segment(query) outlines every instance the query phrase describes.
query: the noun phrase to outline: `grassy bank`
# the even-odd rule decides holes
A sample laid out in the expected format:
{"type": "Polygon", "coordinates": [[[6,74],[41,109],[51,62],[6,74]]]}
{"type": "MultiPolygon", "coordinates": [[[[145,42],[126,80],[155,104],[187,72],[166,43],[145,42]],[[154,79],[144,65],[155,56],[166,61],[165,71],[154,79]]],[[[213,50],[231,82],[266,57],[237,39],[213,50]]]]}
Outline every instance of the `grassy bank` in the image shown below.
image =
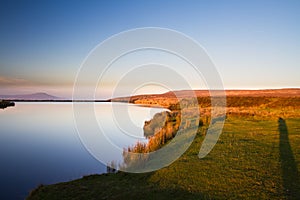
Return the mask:
{"type": "MultiPolygon", "coordinates": [[[[93,175],[69,182],[39,187],[31,193],[28,199],[154,199],[300,199],[300,179],[299,175],[300,163],[300,104],[298,98],[249,98],[245,97],[228,99],[227,117],[222,134],[213,150],[203,159],[198,158],[199,150],[206,133],[208,121],[204,120],[204,124],[198,131],[195,139],[187,151],[177,160],[169,166],[157,171],[149,173],[135,174],[120,172],[113,174],[93,175]]],[[[206,100],[201,100],[201,116],[206,116],[211,108],[205,106],[206,100]]],[[[190,129],[186,129],[182,137],[188,137],[190,129]]]]}
{"type": "Polygon", "coordinates": [[[224,129],[220,139],[215,147],[208,156],[200,160],[197,155],[204,136],[200,132],[189,149],[182,157],[166,168],[151,173],[139,174],[132,174],[124,173],[97,175],[85,177],[81,179],[69,182],[46,186],[42,186],[32,192],[28,199],[167,199],[171,198],[176,199],[286,199],[296,199],[300,197],[299,169],[300,167],[300,118],[291,118],[280,121],[277,119],[265,120],[258,120],[248,117],[228,116],[224,129]]]}

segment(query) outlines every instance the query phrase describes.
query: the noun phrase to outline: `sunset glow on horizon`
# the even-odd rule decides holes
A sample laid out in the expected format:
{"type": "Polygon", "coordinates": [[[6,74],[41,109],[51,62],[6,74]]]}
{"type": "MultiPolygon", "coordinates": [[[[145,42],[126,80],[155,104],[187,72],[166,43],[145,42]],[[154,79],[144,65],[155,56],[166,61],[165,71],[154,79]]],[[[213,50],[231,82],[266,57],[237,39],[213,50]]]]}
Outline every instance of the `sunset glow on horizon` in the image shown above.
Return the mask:
{"type": "MultiPolygon", "coordinates": [[[[263,89],[300,88],[300,56],[300,39],[299,12],[300,2],[295,1],[170,1],[132,1],[24,1],[1,1],[0,6],[0,23],[1,27],[0,36],[0,95],[25,94],[43,92],[64,98],[71,98],[77,73],[85,59],[94,48],[109,37],[127,30],[143,27],[160,27],[178,31],[192,38],[200,44],[206,51],[215,65],[223,81],[224,89],[263,89]]],[[[140,59],[146,57],[150,60],[167,60],[171,63],[169,67],[184,73],[184,63],[178,59],[161,53],[146,52],[145,54],[131,54],[127,59],[140,59]]],[[[141,87],[133,79],[130,87],[136,88],[135,94],[163,93],[170,90],[162,86],[148,85],[141,87]]],[[[104,87],[98,88],[97,98],[110,98],[114,77],[109,75],[105,80],[104,87]]],[[[87,90],[94,90],[95,85],[91,84],[89,77],[86,77],[82,98],[87,90]]],[[[208,89],[201,82],[193,81],[192,89],[208,89]]],[[[116,69],[132,64],[125,58],[116,64],[116,69]]],[[[187,89],[178,84],[176,90],[187,89]]]]}

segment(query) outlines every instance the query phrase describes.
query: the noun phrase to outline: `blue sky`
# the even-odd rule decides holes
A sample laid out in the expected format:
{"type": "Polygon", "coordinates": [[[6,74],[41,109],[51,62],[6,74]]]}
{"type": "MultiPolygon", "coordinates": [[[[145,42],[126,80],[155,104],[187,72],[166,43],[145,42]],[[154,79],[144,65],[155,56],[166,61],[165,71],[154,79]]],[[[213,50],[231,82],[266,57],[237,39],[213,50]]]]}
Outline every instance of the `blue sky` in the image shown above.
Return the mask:
{"type": "Polygon", "coordinates": [[[223,80],[225,88],[246,89],[300,87],[300,37],[300,5],[299,1],[221,1],[190,0],[184,1],[93,1],[27,1],[1,0],[0,5],[0,94],[47,92],[55,95],[68,97],[71,95],[73,83],[78,69],[86,56],[97,44],[114,34],[130,29],[142,27],[162,27],[177,30],[193,38],[205,48],[219,71],[223,80]]]}

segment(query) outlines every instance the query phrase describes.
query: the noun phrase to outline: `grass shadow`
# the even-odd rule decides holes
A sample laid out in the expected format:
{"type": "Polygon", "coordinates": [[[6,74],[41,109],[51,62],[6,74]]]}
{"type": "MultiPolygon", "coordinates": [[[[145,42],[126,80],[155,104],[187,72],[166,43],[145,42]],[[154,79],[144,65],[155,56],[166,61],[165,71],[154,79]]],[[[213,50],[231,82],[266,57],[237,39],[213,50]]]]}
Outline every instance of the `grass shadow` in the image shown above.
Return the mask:
{"type": "Polygon", "coordinates": [[[293,154],[290,143],[288,129],[285,120],[279,117],[278,122],[278,128],[280,136],[280,141],[279,145],[280,151],[280,158],[282,173],[283,185],[287,199],[299,199],[300,197],[300,189],[299,174],[296,161],[293,154]]]}
{"type": "Polygon", "coordinates": [[[180,199],[187,200],[211,199],[210,196],[199,193],[195,193],[176,188],[172,189],[163,189],[158,185],[148,183],[148,179],[153,173],[134,174],[132,173],[119,172],[116,174],[107,174],[86,176],[80,179],[68,182],[45,186],[41,185],[30,193],[27,200],[58,200],[65,199],[63,200],[86,199],[105,199],[114,200],[129,199],[158,200],[180,199]]]}

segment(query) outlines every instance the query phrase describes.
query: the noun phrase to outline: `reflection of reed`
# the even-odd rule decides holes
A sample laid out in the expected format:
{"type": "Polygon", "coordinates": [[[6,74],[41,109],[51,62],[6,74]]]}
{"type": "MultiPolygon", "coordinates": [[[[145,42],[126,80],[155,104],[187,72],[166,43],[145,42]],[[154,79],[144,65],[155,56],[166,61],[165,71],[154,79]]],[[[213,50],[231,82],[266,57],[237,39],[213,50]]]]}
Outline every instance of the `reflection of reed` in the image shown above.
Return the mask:
{"type": "Polygon", "coordinates": [[[300,197],[300,188],[299,175],[296,161],[295,160],[291,147],[288,135],[288,131],[286,123],[284,119],[280,118],[278,120],[278,128],[280,135],[280,157],[282,172],[283,186],[288,199],[299,199],[300,197]]]}

